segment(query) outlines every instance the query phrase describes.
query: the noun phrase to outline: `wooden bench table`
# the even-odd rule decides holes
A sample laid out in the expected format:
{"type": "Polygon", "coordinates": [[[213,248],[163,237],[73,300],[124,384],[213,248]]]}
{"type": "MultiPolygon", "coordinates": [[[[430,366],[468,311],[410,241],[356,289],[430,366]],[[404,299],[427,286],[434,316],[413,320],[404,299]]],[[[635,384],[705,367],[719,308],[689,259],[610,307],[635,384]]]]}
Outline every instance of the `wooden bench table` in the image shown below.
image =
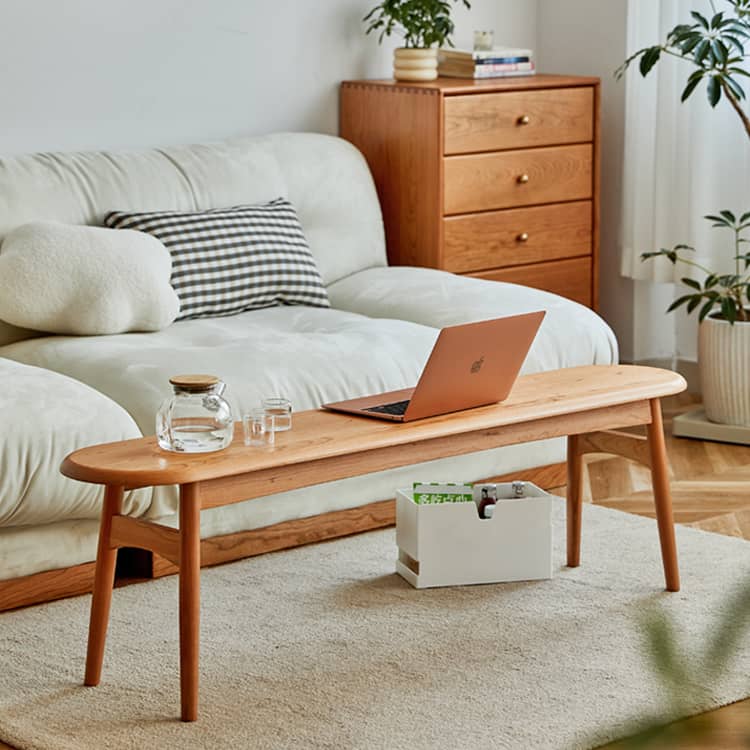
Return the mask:
{"type": "Polygon", "coordinates": [[[245,447],[240,429],[230,447],[216,453],[184,454],[162,451],[154,436],[78,449],[65,459],[60,470],[70,478],[105,485],[90,622],[85,684],[94,687],[100,680],[117,553],[119,547],[138,547],[156,552],[179,566],[181,716],[184,721],[197,720],[200,592],[200,510],[293,489],[435,459],[559,436],[568,436],[567,564],[574,567],[580,564],[582,496],[582,455],[587,452],[614,452],[650,465],[660,543],[667,590],[679,591],[679,577],[660,403],[660,398],[681,392],[687,386],[682,377],[674,372],[638,366],[587,366],[519,377],[508,400],[500,404],[403,424],[317,410],[295,413],[292,431],[277,433],[274,449],[245,447]],[[124,491],[138,487],[179,484],[179,529],[120,514],[124,491]],[[646,424],[646,438],[611,430],[646,424]]]}

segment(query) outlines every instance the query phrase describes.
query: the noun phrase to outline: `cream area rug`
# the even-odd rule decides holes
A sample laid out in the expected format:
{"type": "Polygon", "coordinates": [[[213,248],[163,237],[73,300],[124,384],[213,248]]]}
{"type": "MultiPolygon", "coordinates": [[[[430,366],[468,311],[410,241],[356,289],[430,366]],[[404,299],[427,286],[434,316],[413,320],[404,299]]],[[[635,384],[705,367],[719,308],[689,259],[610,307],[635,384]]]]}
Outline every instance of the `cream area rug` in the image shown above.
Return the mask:
{"type": "MultiPolygon", "coordinates": [[[[658,709],[665,696],[645,657],[639,617],[654,605],[674,617],[686,655],[695,650],[725,610],[728,596],[750,574],[750,543],[683,527],[677,531],[684,590],[665,594],[655,523],[605,508],[585,507],[582,568],[564,568],[564,506],[555,502],[556,568],[552,581],[415,591],[394,573],[395,535],[391,529],[277,553],[203,571],[200,721],[189,725],[179,722],[177,581],[175,577],[115,590],[102,685],[96,688],[81,687],[90,597],[81,597],[0,615],[0,738],[21,749],[188,748],[322,748],[382,750],[589,748],[626,733],[631,719],[658,709]]],[[[746,637],[728,673],[710,686],[710,696],[685,709],[693,713],[749,696],[750,648],[746,637]]]]}

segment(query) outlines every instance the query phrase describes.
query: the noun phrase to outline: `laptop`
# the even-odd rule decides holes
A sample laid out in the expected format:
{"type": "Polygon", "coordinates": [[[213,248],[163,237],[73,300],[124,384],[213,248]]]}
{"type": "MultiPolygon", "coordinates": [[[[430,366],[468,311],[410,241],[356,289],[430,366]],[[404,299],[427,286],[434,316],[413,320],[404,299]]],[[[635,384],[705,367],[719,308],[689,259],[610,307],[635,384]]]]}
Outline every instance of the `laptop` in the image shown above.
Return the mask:
{"type": "Polygon", "coordinates": [[[474,323],[442,328],[416,387],[326,404],[322,408],[381,419],[405,422],[505,401],[509,394],[544,317],[544,310],[474,323]]]}

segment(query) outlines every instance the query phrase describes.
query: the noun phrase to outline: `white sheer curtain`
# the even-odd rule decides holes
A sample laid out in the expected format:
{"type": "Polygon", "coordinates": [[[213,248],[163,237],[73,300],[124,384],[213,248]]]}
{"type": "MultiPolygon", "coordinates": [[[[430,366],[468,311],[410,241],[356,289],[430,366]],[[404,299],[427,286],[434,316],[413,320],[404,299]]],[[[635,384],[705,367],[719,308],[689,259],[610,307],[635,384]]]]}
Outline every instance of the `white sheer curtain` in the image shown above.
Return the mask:
{"type": "MultiPolygon", "coordinates": [[[[702,83],[686,103],[680,104],[680,94],[693,67],[687,62],[673,58],[662,58],[644,80],[635,64],[626,75],[626,123],[625,136],[621,273],[633,279],[670,282],[689,274],[684,266],[675,267],[665,260],[640,262],[640,253],[684,242],[697,248],[694,259],[719,271],[733,270],[731,232],[712,229],[703,215],[725,209],[741,213],[750,209],[750,142],[737,115],[723,98],[714,110],[708,104],[702,83]]],[[[676,24],[691,22],[690,10],[712,15],[711,4],[705,0],[628,0],[628,55],[643,47],[661,42],[676,24]]],[[[743,87],[750,93],[750,79],[741,78],[743,87]]],[[[719,0],[714,3],[718,11],[729,5],[719,0]]]]}

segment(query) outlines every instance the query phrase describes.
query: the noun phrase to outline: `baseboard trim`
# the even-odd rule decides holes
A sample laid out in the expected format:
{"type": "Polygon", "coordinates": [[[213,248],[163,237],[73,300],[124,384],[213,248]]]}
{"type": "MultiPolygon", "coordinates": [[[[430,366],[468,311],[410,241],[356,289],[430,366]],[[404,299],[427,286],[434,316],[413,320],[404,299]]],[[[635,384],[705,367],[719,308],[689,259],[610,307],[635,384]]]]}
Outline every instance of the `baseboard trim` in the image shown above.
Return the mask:
{"type": "Polygon", "coordinates": [[[0,611],[4,611],[83,594],[90,593],[93,587],[95,563],[91,562],[70,567],[42,572],[25,576],[0,581],[0,611]]]}

